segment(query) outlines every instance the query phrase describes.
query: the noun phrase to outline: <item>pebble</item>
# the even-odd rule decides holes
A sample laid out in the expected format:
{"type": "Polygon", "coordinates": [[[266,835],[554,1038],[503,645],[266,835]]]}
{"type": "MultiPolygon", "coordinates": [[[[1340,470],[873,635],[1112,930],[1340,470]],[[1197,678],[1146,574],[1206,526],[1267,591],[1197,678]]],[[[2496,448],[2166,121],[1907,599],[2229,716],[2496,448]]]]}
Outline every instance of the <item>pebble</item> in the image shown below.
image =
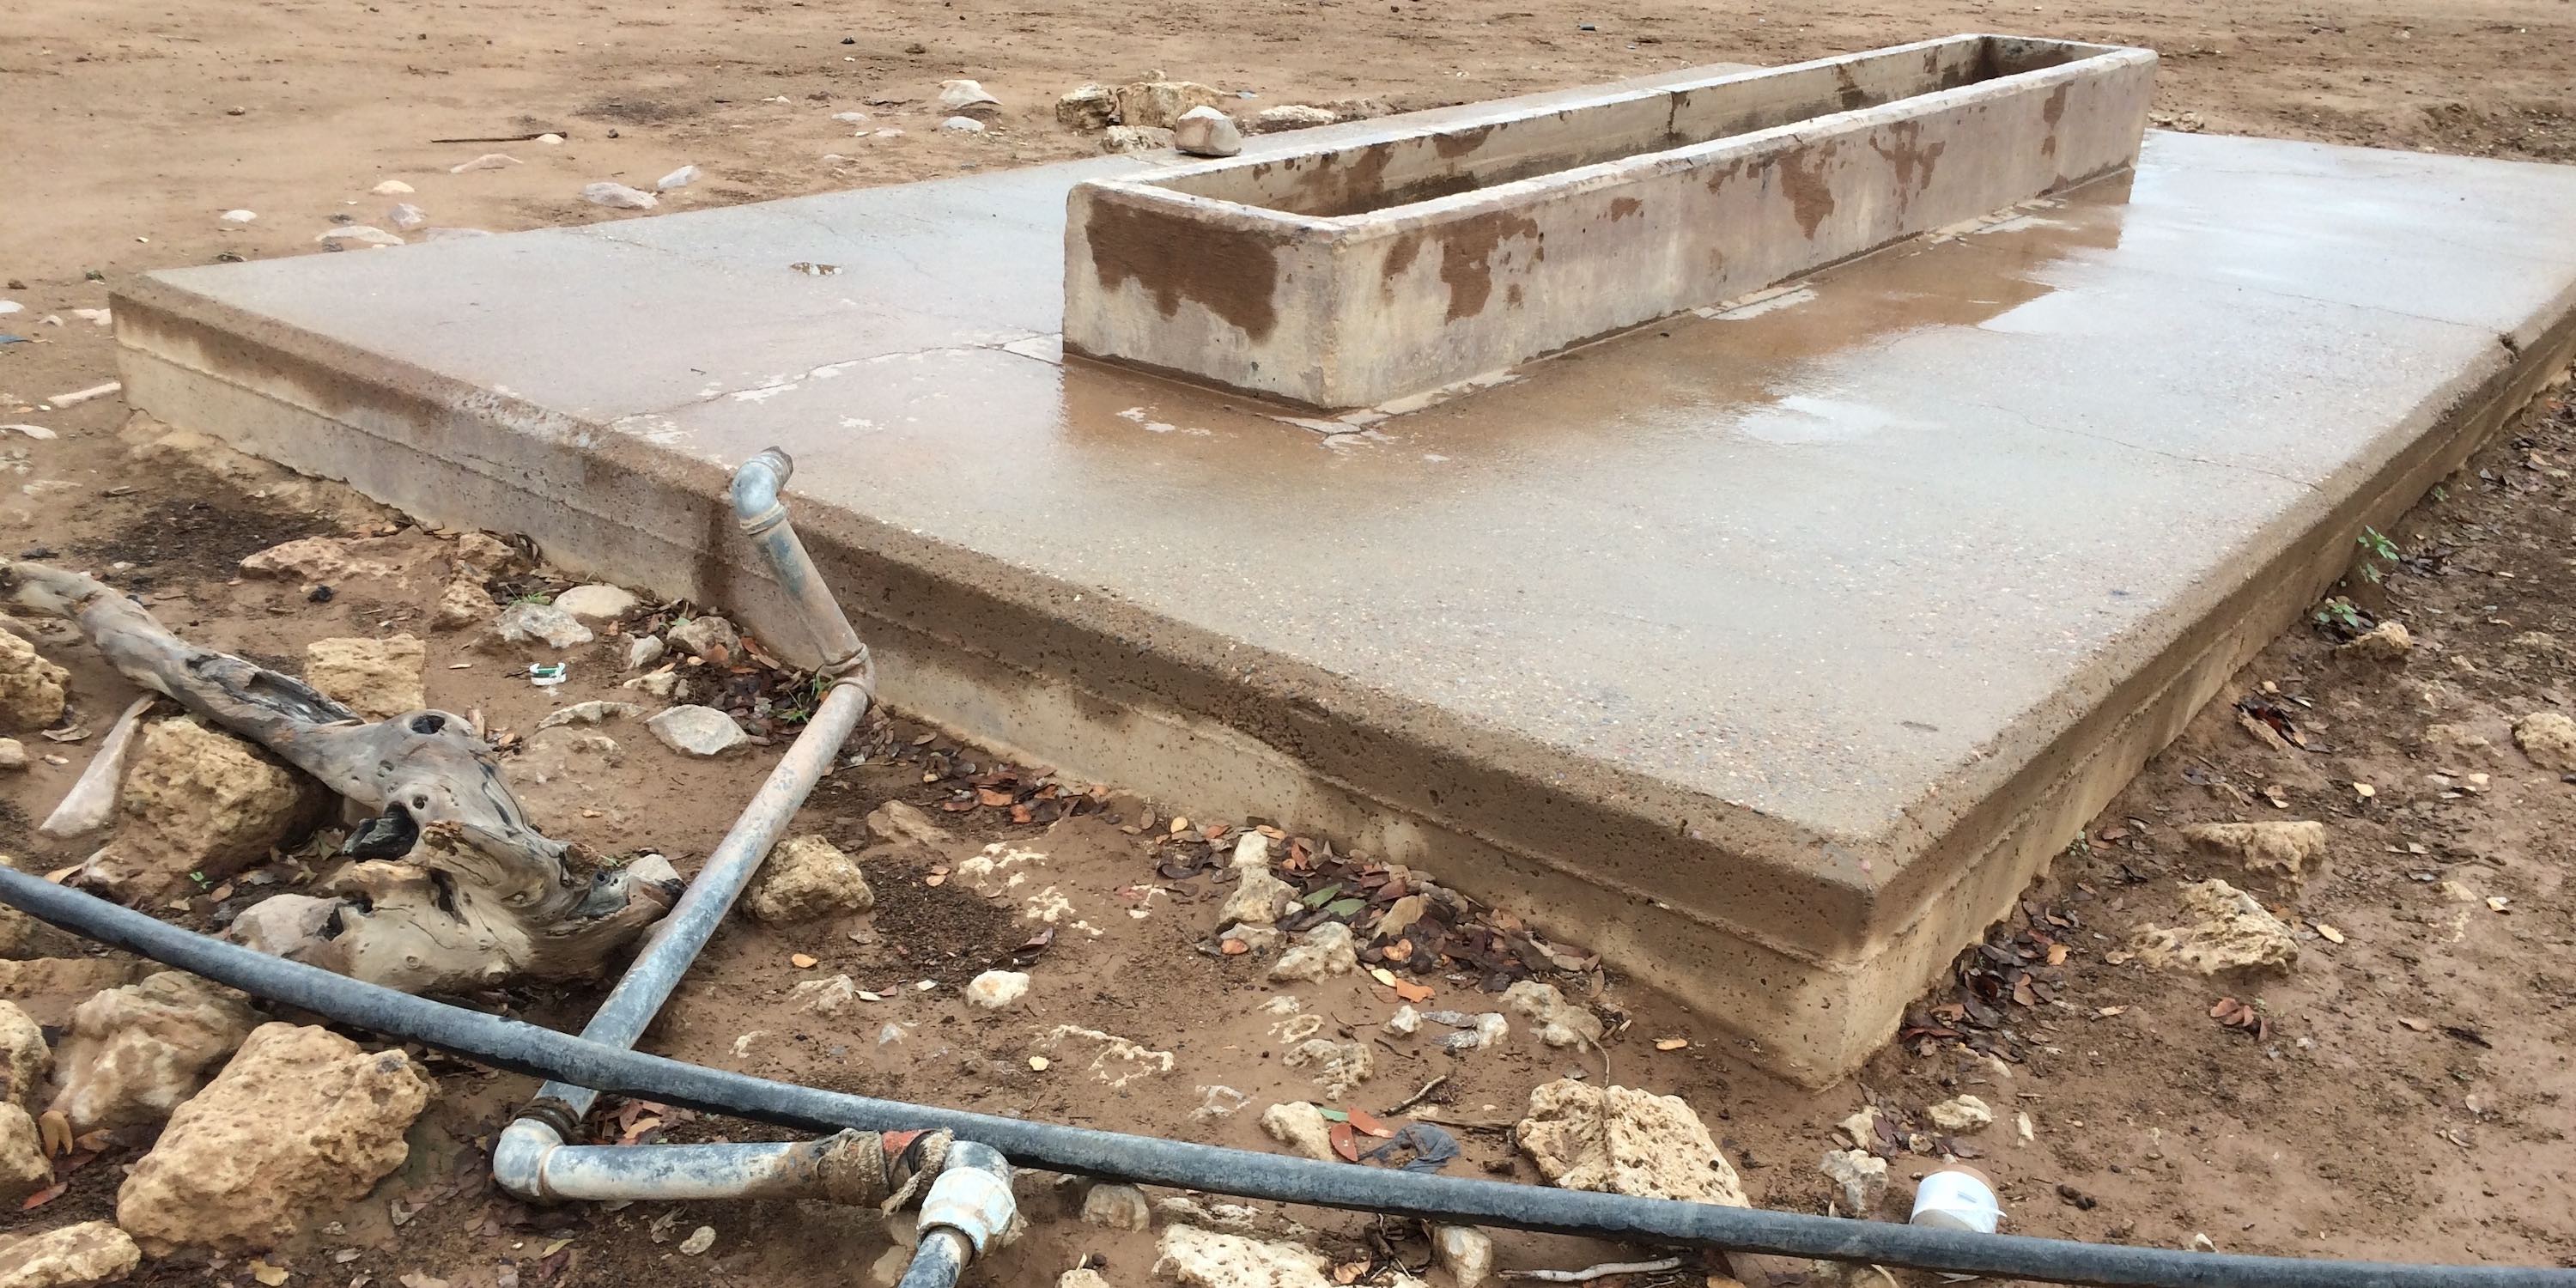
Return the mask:
{"type": "Polygon", "coordinates": [[[423,209],[411,203],[400,203],[389,209],[387,218],[401,232],[413,232],[428,225],[429,217],[423,209]]]}
{"type": "Polygon", "coordinates": [[[654,207],[658,200],[654,195],[623,184],[610,181],[601,181],[585,185],[579,193],[582,199],[593,204],[616,209],[648,209],[654,207]]]}
{"type": "Polygon", "coordinates": [[[1281,105],[1263,109],[1256,113],[1250,125],[1250,132],[1258,134],[1335,124],[1339,118],[1337,114],[1326,109],[1305,105],[1281,105]]]}
{"type": "Polygon", "coordinates": [[[1283,981],[1318,981],[1329,975],[1349,974],[1356,969],[1356,950],[1350,926],[1337,922],[1325,922],[1300,934],[1272,968],[1271,979],[1283,981]]]}
{"type": "Polygon", "coordinates": [[[628,643],[624,669],[631,671],[644,669],[661,660],[668,648],[659,636],[647,635],[631,638],[628,643]]]}
{"type": "Polygon", "coordinates": [[[475,171],[495,170],[522,164],[519,160],[506,154],[488,153],[450,168],[450,174],[459,174],[475,171]]]}
{"type": "Polygon", "coordinates": [[[938,100],[942,108],[953,113],[971,112],[980,109],[990,110],[1000,107],[999,100],[987,92],[977,81],[970,79],[952,79],[944,82],[938,100]]]}
{"type": "Polygon", "coordinates": [[[1494,1267],[1495,1251],[1491,1238],[1480,1229],[1469,1226],[1435,1226],[1433,1232],[1433,1249],[1436,1262],[1449,1273],[1455,1288],[1477,1288],[1491,1276],[1494,1267]]]}
{"type": "Polygon", "coordinates": [[[1080,1219],[1087,1224],[1115,1230],[1140,1231],[1150,1228],[1152,1213],[1148,1201],[1141,1190],[1129,1184],[1095,1184],[1084,1198],[1080,1219]]]}
{"type": "Polygon", "coordinates": [[[702,1225],[696,1228],[679,1246],[678,1250],[682,1255],[695,1257],[703,1254],[712,1248],[717,1237],[715,1227],[702,1225]]]}
{"type": "Polygon", "coordinates": [[[1233,119],[1214,107],[1194,107],[1181,115],[1174,127],[1174,146],[1184,154],[1207,157],[1227,157],[1239,154],[1243,145],[1241,133],[1233,119]]]}
{"type": "Polygon", "coordinates": [[[983,133],[987,129],[983,123],[970,117],[960,115],[949,117],[942,121],[939,128],[944,131],[964,133],[983,133]]]}
{"type": "Polygon", "coordinates": [[[636,607],[639,601],[635,594],[621,587],[605,584],[589,584],[571,588],[554,597],[553,605],[577,618],[593,620],[611,620],[621,617],[636,607]]]}
{"type": "Polygon", "coordinates": [[[689,164],[674,170],[658,179],[655,186],[658,191],[669,191],[687,186],[702,177],[702,172],[698,166],[689,164]]]}
{"type": "Polygon", "coordinates": [[[1979,1131],[1994,1122],[1994,1111],[1985,1101],[1973,1095],[1961,1095],[1952,1099],[1931,1106],[1927,1113],[1935,1125],[1946,1131],[1955,1133],[1979,1131]]]}
{"type": "Polygon", "coordinates": [[[855,111],[845,111],[833,115],[831,119],[838,122],[855,125],[863,123],[870,119],[867,113],[855,111]]]}
{"type": "Polygon", "coordinates": [[[552,146],[559,146],[565,143],[564,136],[554,133],[540,134],[535,141],[541,145],[552,146]]]}
{"type": "Polygon", "coordinates": [[[369,191],[375,196],[409,195],[415,191],[412,186],[400,180],[388,179],[373,186],[369,191]]]}
{"type": "Polygon", "coordinates": [[[1402,1004],[1384,1026],[1390,1032],[1400,1035],[1411,1035],[1419,1031],[1422,1021],[1420,1014],[1412,1004],[1402,1004]]]}
{"type": "Polygon", "coordinates": [[[245,224],[255,221],[258,217],[256,213],[247,209],[233,209],[223,212],[219,217],[220,221],[229,224],[245,224]]]}
{"type": "Polygon", "coordinates": [[[741,646],[739,633],[730,621],[721,616],[705,613],[669,627],[665,634],[669,645],[693,656],[706,657],[713,649],[722,648],[729,655],[739,650],[741,646]]]}
{"type": "Polygon", "coordinates": [[[965,995],[970,1004],[985,1010],[998,1011],[1007,1009],[1021,1000],[1029,990],[1031,977],[1028,973],[990,970],[978,975],[966,986],[965,995]]]}
{"type": "Polygon", "coordinates": [[[543,642],[559,650],[590,642],[597,637],[567,611],[552,605],[525,601],[508,605],[495,620],[494,628],[500,639],[506,643],[543,642]]]}
{"type": "Polygon", "coordinates": [[[1821,1173],[1837,1184],[1840,1190],[1844,1215],[1863,1218],[1871,1217],[1885,1197],[1889,1183],[1887,1162],[1864,1149],[1829,1152],[1823,1156],[1820,1166],[1821,1173]]]}
{"type": "Polygon", "coordinates": [[[30,762],[29,756],[23,743],[13,738],[0,738],[0,770],[24,770],[30,762]]]}
{"type": "Polygon", "coordinates": [[[1127,153],[1165,149],[1173,145],[1172,131],[1164,129],[1113,125],[1102,134],[1101,147],[1105,153],[1127,153]]]}
{"type": "Polygon", "coordinates": [[[665,745],[685,754],[710,758],[722,755],[747,743],[749,738],[731,716],[717,709],[696,705],[681,705],[667,709],[647,722],[648,727],[665,745]]]}
{"type": "Polygon", "coordinates": [[[318,235],[314,240],[325,245],[343,245],[354,243],[375,246],[400,246],[406,244],[404,239],[398,235],[369,225],[349,225],[328,230],[318,235]]]}
{"type": "Polygon", "coordinates": [[[577,723],[596,725],[611,719],[641,715],[643,708],[631,703],[591,700],[560,708],[539,720],[534,729],[544,730],[577,723]]]}

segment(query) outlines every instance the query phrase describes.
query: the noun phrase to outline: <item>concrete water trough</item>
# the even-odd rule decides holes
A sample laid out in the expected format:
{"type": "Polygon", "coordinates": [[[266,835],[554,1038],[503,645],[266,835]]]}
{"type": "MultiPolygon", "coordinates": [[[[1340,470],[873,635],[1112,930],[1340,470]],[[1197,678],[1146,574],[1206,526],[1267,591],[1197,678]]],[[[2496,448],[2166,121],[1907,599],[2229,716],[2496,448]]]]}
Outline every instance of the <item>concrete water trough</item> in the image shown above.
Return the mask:
{"type": "Polygon", "coordinates": [[[1064,347],[1325,409],[1366,407],[1467,380],[1665,315],[1735,297],[1890,243],[2125,169],[2136,161],[2157,57],[2139,49],[1990,35],[1964,35],[1778,68],[1738,72],[1475,116],[1365,140],[1076,185],[1068,199],[1064,347]]]}

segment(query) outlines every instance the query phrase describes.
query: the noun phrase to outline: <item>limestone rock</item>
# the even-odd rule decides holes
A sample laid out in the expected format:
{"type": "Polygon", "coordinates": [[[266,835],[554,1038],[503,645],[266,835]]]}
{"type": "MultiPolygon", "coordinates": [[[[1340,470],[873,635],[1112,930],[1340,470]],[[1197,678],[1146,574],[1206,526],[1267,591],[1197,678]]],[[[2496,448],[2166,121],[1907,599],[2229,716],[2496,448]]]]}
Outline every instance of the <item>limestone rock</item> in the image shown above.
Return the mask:
{"type": "Polygon", "coordinates": [[[2401,662],[2411,651],[2413,643],[2405,625],[2387,620],[2371,630],[2339,645],[2335,652],[2340,656],[2371,662],[2401,662]]]}
{"type": "Polygon", "coordinates": [[[341,538],[316,536],[287,542],[247,556],[238,566],[246,576],[335,585],[351,579],[400,579],[400,550],[394,543],[378,538],[341,538]]]}
{"type": "Polygon", "coordinates": [[[1101,141],[1102,152],[1115,154],[1158,150],[1172,148],[1174,140],[1172,132],[1167,129],[1150,129],[1124,125],[1112,125],[1103,133],[1101,141]]]}
{"type": "Polygon", "coordinates": [[[492,620],[500,609],[485,588],[480,577],[471,572],[460,572],[449,581],[433,611],[433,626],[443,630],[457,630],[492,620]]]}
{"type": "Polygon", "coordinates": [[[563,707],[540,719],[534,729],[539,731],[576,724],[598,725],[612,719],[641,715],[644,708],[632,703],[592,700],[563,707]]]}
{"type": "Polygon", "coordinates": [[[1843,1214],[1866,1219],[1873,1215],[1885,1198],[1889,1183],[1889,1169],[1886,1160],[1861,1149],[1827,1152],[1821,1160],[1821,1172],[1839,1186],[1843,1214]]]}
{"type": "Polygon", "coordinates": [[[1356,950],[1352,933],[1346,924],[1326,921],[1297,936],[1270,971],[1271,979],[1283,981],[1318,981],[1328,976],[1350,974],[1357,967],[1356,950]]]}
{"type": "Polygon", "coordinates": [[[379,719],[422,709],[426,704],[423,686],[425,647],[419,639],[405,632],[385,639],[341,638],[317,640],[307,645],[303,679],[327,696],[337,699],[364,717],[379,719]]]}
{"type": "Polygon", "coordinates": [[[1087,1224],[1115,1230],[1141,1231],[1151,1227],[1151,1208],[1145,1195],[1133,1185],[1104,1183],[1092,1186],[1084,1198],[1080,1219],[1087,1224]]]}
{"type": "Polygon", "coordinates": [[[1027,973],[995,970],[988,970],[975,977],[964,989],[967,1002],[982,1009],[996,1011],[1008,1009],[1022,999],[1029,990],[1031,978],[1027,973]]]}
{"type": "Polygon", "coordinates": [[[122,986],[136,979],[140,966],[134,958],[120,957],[55,957],[0,961],[0,998],[15,1003],[39,1024],[66,1024],[75,1006],[98,991],[122,986]]]}
{"type": "Polygon", "coordinates": [[[670,699],[686,695],[686,683],[671,665],[622,682],[621,688],[645,693],[655,698],[670,699]]]}
{"type": "Polygon", "coordinates": [[[2435,723],[2427,726],[2421,737],[2423,747],[2438,756],[2455,756],[2480,760],[2494,759],[2497,750],[2489,738],[2467,725],[2455,723],[2435,723]]]}
{"type": "Polygon", "coordinates": [[[944,131],[960,133],[979,134],[986,132],[987,128],[984,122],[972,116],[956,115],[945,118],[938,128],[944,131]]]}
{"type": "Polygon", "coordinates": [[[564,649],[590,642],[596,638],[595,634],[570,613],[552,605],[522,600],[502,610],[493,623],[498,639],[506,643],[542,642],[556,649],[564,649]]]}
{"type": "Polygon", "coordinates": [[[1001,106],[1000,101],[983,88],[977,80],[960,78],[944,81],[937,100],[944,111],[972,115],[990,115],[1001,106]]]}
{"type": "Polygon", "coordinates": [[[51,726],[61,719],[67,701],[66,688],[69,672],[40,656],[33,644],[10,632],[0,631],[0,724],[19,729],[36,729],[51,726]]]}
{"type": "Polygon", "coordinates": [[[206,1084],[216,1067],[236,1050],[259,1021],[242,994],[185,972],[164,971],[132,985],[99,993],[76,1007],[61,1051],[62,1087],[51,1107],[65,1113],[76,1135],[109,1128],[157,1124],[206,1084]]]}
{"type": "Polygon", "coordinates": [[[314,238],[316,242],[337,249],[353,244],[372,246],[401,246],[407,243],[397,234],[369,225],[344,225],[325,230],[314,238]]]}
{"type": "Polygon", "coordinates": [[[485,532],[474,531],[460,534],[452,558],[458,570],[488,577],[527,570],[533,565],[527,555],[509,542],[485,532]]]}
{"type": "Polygon", "coordinates": [[[1069,129],[1086,132],[1104,129],[1109,125],[1116,112],[1116,97],[1109,89],[1096,84],[1085,84],[1061,96],[1055,105],[1055,116],[1059,123],[1069,129]]]}
{"type": "Polygon", "coordinates": [[[1249,126],[1250,133],[1262,134],[1334,124],[1340,117],[1326,109],[1304,105],[1280,105],[1263,109],[1255,115],[1249,126]]]}
{"type": "Polygon", "coordinates": [[[666,746],[685,754],[702,757],[716,757],[748,743],[750,739],[731,716],[720,710],[698,705],[682,705],[669,708],[647,721],[647,726],[666,746]]]}
{"type": "Polygon", "coordinates": [[[272,1022],[255,1029],[217,1079],[177,1109],[155,1146],[134,1165],[118,1193],[117,1222],[155,1255],[184,1244],[240,1252],[272,1246],[306,1227],[316,1211],[360,1198],[407,1159],[405,1133],[426,1106],[434,1085],[408,1056],[398,1050],[369,1053],[326,1029],[272,1022]]]}
{"type": "Polygon", "coordinates": [[[1129,128],[1173,129],[1184,114],[1197,107],[1216,107],[1224,98],[1215,89],[1199,83],[1155,79],[1128,84],[1114,91],[1119,120],[1129,128]]]}
{"type": "Polygon", "coordinates": [[[1059,1276],[1056,1282],[1056,1288],[1111,1288],[1107,1280],[1096,1271],[1087,1267],[1077,1267],[1059,1276]]]}
{"type": "Polygon", "coordinates": [[[659,202],[656,194],[612,181],[596,181],[583,186],[579,194],[583,200],[592,204],[614,209],[640,210],[653,208],[659,202]]]}
{"type": "Polygon", "coordinates": [[[726,658],[741,652],[741,641],[738,631],[726,618],[713,615],[701,615],[670,627],[665,633],[668,644],[690,655],[715,661],[721,659],[709,656],[712,651],[721,648],[726,658]]]}
{"type": "Polygon", "coordinates": [[[2181,830],[2185,840],[2205,852],[2225,857],[2249,873],[2277,876],[2295,885],[2322,871],[2327,858],[2327,831],[2322,821],[2264,821],[2248,823],[2211,823],[2190,825],[2181,830]]]}
{"type": "Polygon", "coordinates": [[[614,620],[633,610],[640,601],[636,595],[620,587],[606,584],[589,584],[571,588],[554,597],[553,606],[583,620],[614,620]]]}
{"type": "Polygon", "coordinates": [[[1271,1106],[1262,1113],[1258,1124],[1264,1132],[1301,1155],[1322,1161],[1334,1161],[1337,1157],[1330,1142],[1330,1125],[1315,1105],[1305,1102],[1283,1102],[1271,1106]]]}
{"type": "Polygon", "coordinates": [[[871,833],[885,841],[908,841],[934,848],[944,846],[953,838],[920,809],[905,802],[888,800],[866,816],[865,823],[871,833]]]}
{"type": "Polygon", "coordinates": [[[34,1118],[27,1110],[15,1104],[0,1103],[0,1204],[14,1209],[19,1201],[48,1187],[54,1181],[52,1164],[42,1144],[40,1133],[34,1118]]]}
{"type": "Polygon", "coordinates": [[[1433,1252],[1436,1263],[1449,1273],[1454,1288],[1478,1288],[1493,1274],[1495,1251],[1491,1237],[1475,1226],[1434,1226],[1432,1233],[1433,1252]]]}
{"type": "Polygon", "coordinates": [[[625,660],[625,669],[631,671],[642,670],[660,661],[667,652],[667,646],[659,636],[644,635],[630,638],[626,649],[625,660]]]}
{"type": "Polygon", "coordinates": [[[1695,1113],[1682,1099],[1634,1089],[1560,1079],[1532,1090],[1528,1115],[1515,1129],[1515,1139],[1549,1181],[1563,1188],[1749,1207],[1736,1173],[1695,1113]]]}
{"type": "Polygon", "coordinates": [[[0,770],[23,770],[30,764],[30,756],[22,742],[14,738],[0,738],[0,770]]]}
{"type": "Polygon", "coordinates": [[[2209,976],[2239,971],[2286,970],[2296,962],[2298,948],[2289,928],[2251,896],[2222,880],[2213,879],[2183,886],[2183,913],[2191,921],[2178,927],[2143,929],[2133,942],[2134,951],[2152,966],[2183,966],[2209,976]]]}
{"type": "Polygon", "coordinates": [[[757,919],[774,925],[865,912],[874,906],[874,896],[859,866],[823,837],[811,834],[792,837],[779,843],[768,856],[743,899],[746,908],[757,919]]]}
{"type": "MultiPolygon", "coordinates": [[[[1330,1259],[1316,1249],[1295,1243],[1269,1241],[1177,1224],[1168,1227],[1157,1242],[1157,1273],[1167,1271],[1189,1288],[1333,1288],[1330,1259]]],[[[1422,1288],[1421,1280],[1398,1271],[1393,1273],[1387,1288],[1422,1288]]]]}
{"type": "Polygon", "coordinates": [[[857,990],[854,980],[848,974],[837,974],[826,979],[810,980],[798,983],[789,990],[788,999],[798,1010],[825,1015],[836,1015],[855,999],[857,990]]]}
{"type": "Polygon", "coordinates": [[[1194,107],[1181,115],[1174,127],[1174,146],[1185,154],[1204,157],[1227,157],[1239,154],[1243,146],[1241,131],[1231,118],[1214,106],[1194,107]]]}
{"type": "Polygon", "coordinates": [[[132,1239],[111,1221],[89,1221],[32,1234],[0,1248],[0,1288],[85,1288],[122,1279],[140,1265],[140,1252],[132,1239]]]}
{"type": "Polygon", "coordinates": [[[1539,1027],[1541,1040],[1550,1047],[1566,1047],[1581,1044],[1599,1045],[1603,1031],[1601,1020],[1589,1008],[1568,1002],[1556,987],[1533,980],[1524,980],[1512,984],[1503,995],[1504,1004],[1539,1027]]]}
{"type": "Polygon", "coordinates": [[[1278,945],[1283,935],[1274,925],[1255,925],[1235,922],[1220,930],[1216,938],[1220,945],[1230,940],[1243,943],[1247,951],[1255,953],[1267,952],[1278,945]]]}
{"type": "Polygon", "coordinates": [[[2513,727],[2514,740],[2536,766],[2552,772],[2563,773],[2576,771],[2576,720],[2558,712],[2542,711],[2523,716],[2513,727]]]}
{"type": "Polygon", "coordinates": [[[1992,1124],[1995,1115],[1991,1107],[1978,1096],[1964,1094],[1930,1106],[1927,1112],[1934,1125],[1947,1132],[1958,1133],[1974,1133],[1992,1124]]]}
{"type": "Polygon", "coordinates": [[[1218,912],[1219,922],[1266,927],[1270,926],[1294,904],[1297,892],[1290,884],[1274,875],[1266,866],[1243,870],[1235,889],[1218,912]]]}
{"type": "Polygon", "coordinates": [[[187,881],[192,873],[215,882],[266,856],[273,847],[290,842],[311,826],[329,795],[319,785],[247,741],[181,716],[145,726],[120,793],[117,831],[89,865],[84,879],[127,899],[158,896],[187,881]]]}
{"type": "Polygon", "coordinates": [[[1341,1042],[1329,1038],[1315,1037],[1301,1042],[1282,1053],[1281,1064],[1286,1067],[1307,1070],[1327,1101],[1339,1101],[1358,1083],[1368,1080],[1374,1073],[1373,1050],[1367,1042],[1341,1042]]]}
{"type": "Polygon", "coordinates": [[[53,1058],[40,1024],[13,1002],[0,1001],[0,1103],[12,1103],[35,1113],[53,1058]]]}

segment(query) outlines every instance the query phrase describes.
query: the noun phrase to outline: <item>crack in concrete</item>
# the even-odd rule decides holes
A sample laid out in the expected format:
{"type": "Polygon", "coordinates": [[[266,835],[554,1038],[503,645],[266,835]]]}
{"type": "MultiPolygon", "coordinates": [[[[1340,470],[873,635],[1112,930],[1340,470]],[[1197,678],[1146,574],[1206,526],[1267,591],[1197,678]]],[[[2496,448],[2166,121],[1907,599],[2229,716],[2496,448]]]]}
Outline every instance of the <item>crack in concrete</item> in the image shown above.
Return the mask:
{"type": "Polygon", "coordinates": [[[853,369],[875,363],[947,353],[993,352],[1049,366],[1059,365],[1007,347],[1054,334],[1050,332],[1025,332],[990,341],[964,341],[932,345],[913,349],[876,352],[820,364],[791,377],[707,393],[672,404],[642,410],[621,418],[676,415],[696,407],[727,400],[758,401],[789,392],[811,381],[835,378],[853,369]]]}
{"type": "Polygon", "coordinates": [[[2306,491],[2322,493],[2323,489],[2318,484],[2257,465],[2222,460],[2140,444],[2117,437],[2062,425],[2047,424],[2020,410],[1986,402],[1964,402],[1965,406],[1975,407],[2011,417],[2040,434],[2061,434],[2102,443],[2170,460],[2218,469],[2248,473],[2290,484],[2306,491]]]}

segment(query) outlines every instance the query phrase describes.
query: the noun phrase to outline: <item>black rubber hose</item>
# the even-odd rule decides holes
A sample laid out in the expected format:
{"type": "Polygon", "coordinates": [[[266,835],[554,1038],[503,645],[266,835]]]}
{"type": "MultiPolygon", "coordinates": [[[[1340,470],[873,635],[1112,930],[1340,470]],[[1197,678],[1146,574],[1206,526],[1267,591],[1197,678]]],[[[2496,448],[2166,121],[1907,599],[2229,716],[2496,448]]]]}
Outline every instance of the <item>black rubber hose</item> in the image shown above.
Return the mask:
{"type": "Polygon", "coordinates": [[[0,899],[51,924],[292,1007],[528,1075],[809,1131],[943,1129],[998,1149],[1014,1164],[1201,1191],[1414,1217],[1447,1224],[1491,1225],[1636,1242],[1827,1259],[2012,1279],[2155,1288],[2576,1288],[2576,1270],[2406,1265],[2226,1255],[1967,1232],[1382,1170],[884,1101],[769,1081],[590,1042],[535,1026],[447,1006],[204,937],[27,874],[0,867],[0,899]]]}

